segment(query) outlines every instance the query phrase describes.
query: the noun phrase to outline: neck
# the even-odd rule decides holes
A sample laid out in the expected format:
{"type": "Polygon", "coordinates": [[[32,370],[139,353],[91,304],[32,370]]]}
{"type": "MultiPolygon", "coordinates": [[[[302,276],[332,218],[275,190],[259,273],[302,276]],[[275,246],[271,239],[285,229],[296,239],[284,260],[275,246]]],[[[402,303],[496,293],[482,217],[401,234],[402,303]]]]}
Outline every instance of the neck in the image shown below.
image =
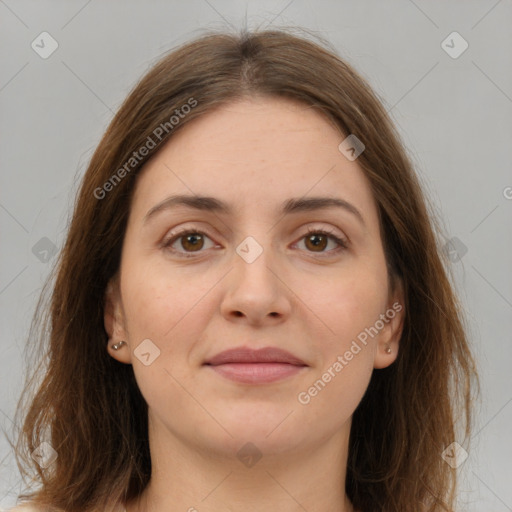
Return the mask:
{"type": "Polygon", "coordinates": [[[161,425],[156,428],[156,420],[150,421],[150,446],[152,466],[151,480],[141,495],[127,505],[126,512],[217,512],[221,510],[243,510],[247,512],[265,512],[278,509],[282,512],[355,512],[344,491],[350,426],[350,422],[328,440],[322,439],[321,443],[303,444],[300,448],[286,451],[272,450],[261,440],[262,451],[252,445],[247,445],[247,457],[240,457],[238,451],[247,441],[240,441],[235,452],[231,450],[217,451],[214,446],[201,447],[188,444],[184,439],[178,439],[161,425]]]}

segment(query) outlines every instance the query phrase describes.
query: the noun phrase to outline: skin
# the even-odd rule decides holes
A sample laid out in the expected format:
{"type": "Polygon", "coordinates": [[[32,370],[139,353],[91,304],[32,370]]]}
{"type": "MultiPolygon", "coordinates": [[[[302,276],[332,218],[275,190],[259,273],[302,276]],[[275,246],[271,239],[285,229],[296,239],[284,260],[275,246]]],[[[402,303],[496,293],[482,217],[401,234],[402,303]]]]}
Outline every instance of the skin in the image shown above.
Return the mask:
{"type": "Polygon", "coordinates": [[[396,303],[404,304],[401,286],[391,295],[375,201],[368,182],[357,161],[349,161],[337,148],[345,136],[316,110],[290,100],[258,97],[234,102],[190,122],[161,148],[138,177],[125,236],[119,272],[106,291],[105,326],[109,336],[108,353],[120,362],[132,365],[137,382],[148,405],[152,479],[140,497],[127,504],[127,511],[220,511],[354,511],[344,489],[351,418],[368,385],[373,370],[388,366],[396,359],[403,320],[403,309],[374,336],[306,405],[299,403],[297,394],[310,388],[350,347],[353,340],[396,303]],[[240,346],[255,348],[277,346],[293,353],[309,365],[295,375],[274,383],[254,385],[229,381],[202,364],[209,358],[226,349],[240,346]],[[149,210],[172,194],[211,195],[233,206],[232,215],[195,210],[183,205],[161,211],[145,223],[143,219],[149,210]],[[344,198],[362,213],[364,225],[352,213],[336,207],[284,215],[278,210],[285,199],[322,196],[344,198]],[[247,236],[252,236],[264,251],[250,264],[235,250],[247,236]],[[145,338],[160,350],[160,355],[147,367],[133,352],[145,338]],[[205,231],[207,236],[188,244],[185,236],[177,239],[166,249],[159,243],[182,228],[205,231]],[[334,240],[320,236],[318,247],[308,241],[308,230],[326,229],[349,243],[342,251],[334,240]],[[250,441],[262,456],[251,468],[241,462],[236,452],[250,441]],[[127,341],[117,352],[110,345],[121,340],[127,341]],[[179,257],[188,251],[192,258],[179,257]]]}

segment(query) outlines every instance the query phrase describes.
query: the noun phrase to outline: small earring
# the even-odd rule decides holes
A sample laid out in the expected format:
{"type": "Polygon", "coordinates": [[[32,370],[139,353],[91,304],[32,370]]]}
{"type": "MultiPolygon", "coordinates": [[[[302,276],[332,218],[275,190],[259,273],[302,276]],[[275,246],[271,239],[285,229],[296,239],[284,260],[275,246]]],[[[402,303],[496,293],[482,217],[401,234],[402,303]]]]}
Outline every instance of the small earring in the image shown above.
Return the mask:
{"type": "Polygon", "coordinates": [[[114,350],[118,350],[123,344],[127,344],[126,343],[125,341],[121,341],[117,343],[112,345],[112,347],[114,350]]]}
{"type": "Polygon", "coordinates": [[[392,350],[388,344],[385,349],[385,351],[388,355],[389,354],[393,351],[392,350]]]}

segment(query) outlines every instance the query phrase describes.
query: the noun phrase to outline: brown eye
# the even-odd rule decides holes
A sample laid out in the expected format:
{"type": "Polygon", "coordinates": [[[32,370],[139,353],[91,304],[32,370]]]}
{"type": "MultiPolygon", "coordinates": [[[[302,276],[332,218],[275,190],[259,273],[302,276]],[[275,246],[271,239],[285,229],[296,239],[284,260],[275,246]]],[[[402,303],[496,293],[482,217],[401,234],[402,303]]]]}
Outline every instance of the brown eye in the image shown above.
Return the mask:
{"type": "Polygon", "coordinates": [[[306,246],[316,252],[321,252],[327,247],[328,241],[328,237],[323,234],[313,234],[305,237],[306,241],[306,246]]]}
{"type": "Polygon", "coordinates": [[[162,247],[180,256],[187,257],[192,257],[194,253],[206,252],[202,249],[213,247],[213,242],[209,247],[205,246],[206,239],[212,241],[206,234],[201,231],[195,230],[186,230],[173,235],[166,241],[162,242],[162,247]]]}
{"type": "Polygon", "coordinates": [[[183,249],[189,251],[193,251],[200,250],[204,245],[204,239],[202,234],[196,233],[192,233],[181,237],[182,239],[181,245],[183,249]]]}
{"type": "Polygon", "coordinates": [[[319,253],[317,254],[329,256],[337,253],[342,250],[347,248],[347,242],[327,230],[319,229],[308,230],[310,231],[300,240],[304,240],[304,244],[308,252],[319,253]],[[334,241],[335,245],[333,249],[326,250],[330,241],[334,241]]]}

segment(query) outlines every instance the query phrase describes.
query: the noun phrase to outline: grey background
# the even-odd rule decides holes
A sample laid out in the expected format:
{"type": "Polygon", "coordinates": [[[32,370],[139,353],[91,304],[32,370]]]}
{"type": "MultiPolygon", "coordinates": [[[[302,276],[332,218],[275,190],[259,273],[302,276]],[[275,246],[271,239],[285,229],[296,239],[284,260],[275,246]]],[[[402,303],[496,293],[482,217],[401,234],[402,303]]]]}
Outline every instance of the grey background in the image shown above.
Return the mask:
{"type": "MultiPolygon", "coordinates": [[[[188,2],[168,1],[52,1],[0,0],[0,145],[1,171],[0,218],[1,234],[0,309],[2,317],[0,372],[0,422],[9,431],[22,381],[22,351],[37,296],[55,258],[40,251],[52,243],[60,249],[77,184],[110,119],[134,83],[162,53],[210,28],[300,25],[327,37],[343,56],[365,76],[383,100],[405,141],[425,188],[443,220],[447,238],[455,237],[463,244],[454,255],[453,272],[469,323],[470,333],[482,380],[482,397],[468,459],[460,467],[460,511],[512,511],[511,375],[512,281],[510,272],[512,196],[511,151],[512,132],[511,1],[431,1],[421,0],[365,1],[304,0],[262,1],[194,0],[188,2]],[[59,46],[51,56],[43,60],[30,46],[43,30],[49,32],[59,46]],[[450,57],[440,45],[451,32],[458,31],[470,46],[457,58],[450,57]]],[[[14,506],[20,487],[19,474],[8,444],[2,437],[0,441],[0,508],[14,506]]]]}

